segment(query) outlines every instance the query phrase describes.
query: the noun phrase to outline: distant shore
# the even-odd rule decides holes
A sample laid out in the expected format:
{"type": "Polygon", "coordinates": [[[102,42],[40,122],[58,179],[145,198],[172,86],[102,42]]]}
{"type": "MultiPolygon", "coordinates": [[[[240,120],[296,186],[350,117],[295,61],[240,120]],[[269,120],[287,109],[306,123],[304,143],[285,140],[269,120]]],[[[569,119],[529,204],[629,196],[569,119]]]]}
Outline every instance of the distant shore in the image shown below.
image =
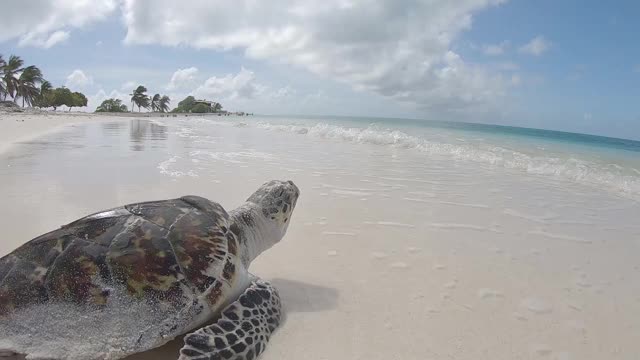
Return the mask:
{"type": "MultiPolygon", "coordinates": [[[[148,112],[106,112],[92,113],[76,111],[50,111],[33,109],[29,109],[25,111],[16,112],[10,111],[0,111],[0,153],[4,152],[14,144],[41,136],[62,127],[78,123],[82,123],[88,121],[107,121],[119,118],[125,119],[138,118],[166,117],[170,118],[189,117],[228,117],[220,113],[170,113],[148,112]]],[[[237,116],[234,113],[227,116],[237,116]]]]}
{"type": "Polygon", "coordinates": [[[92,113],[74,112],[32,111],[27,111],[23,112],[0,112],[0,153],[4,152],[16,143],[33,139],[60,128],[74,124],[90,121],[97,121],[114,120],[114,115],[103,116],[92,113]]]}

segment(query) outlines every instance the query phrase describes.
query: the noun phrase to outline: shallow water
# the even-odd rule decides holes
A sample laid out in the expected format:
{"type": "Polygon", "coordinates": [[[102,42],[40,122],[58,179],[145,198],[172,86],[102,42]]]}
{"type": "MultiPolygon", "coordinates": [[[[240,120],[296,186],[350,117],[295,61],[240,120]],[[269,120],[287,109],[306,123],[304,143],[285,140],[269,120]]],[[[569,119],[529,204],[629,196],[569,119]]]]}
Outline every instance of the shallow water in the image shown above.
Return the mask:
{"type": "MultiPolygon", "coordinates": [[[[0,224],[4,233],[0,256],[35,236],[87,214],[126,203],[196,194],[218,201],[229,210],[241,204],[260,184],[271,179],[292,179],[303,191],[285,241],[259,258],[251,270],[276,283],[282,293],[288,318],[262,359],[276,359],[282,354],[299,354],[298,358],[386,359],[390,358],[521,359],[633,359],[640,349],[636,339],[640,337],[640,223],[638,153],[633,142],[596,144],[578,139],[567,142],[552,136],[400,123],[395,126],[372,119],[196,118],[189,117],[91,123],[70,127],[0,154],[0,197],[0,224]],[[390,335],[395,343],[384,344],[390,335]]],[[[163,356],[174,359],[175,343],[163,356]]]]}

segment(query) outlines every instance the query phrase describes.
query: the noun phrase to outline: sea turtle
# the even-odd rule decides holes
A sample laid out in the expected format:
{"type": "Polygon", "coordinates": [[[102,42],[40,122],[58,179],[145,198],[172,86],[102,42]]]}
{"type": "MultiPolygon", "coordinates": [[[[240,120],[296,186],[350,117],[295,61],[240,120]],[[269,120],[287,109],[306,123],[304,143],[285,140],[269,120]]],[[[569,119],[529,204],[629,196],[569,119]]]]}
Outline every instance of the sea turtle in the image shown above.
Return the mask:
{"type": "Polygon", "coordinates": [[[285,234],[300,192],[292,181],[272,181],[263,185],[238,208],[228,213],[221,205],[198,196],[185,196],[181,198],[132,204],[90,215],[31,240],[0,260],[0,354],[26,354],[28,358],[65,359],[116,359],[157,347],[180,335],[190,332],[186,337],[178,359],[254,359],[261,353],[280,320],[280,301],[276,288],[248,272],[249,265],[258,255],[278,242],[285,234]]]}

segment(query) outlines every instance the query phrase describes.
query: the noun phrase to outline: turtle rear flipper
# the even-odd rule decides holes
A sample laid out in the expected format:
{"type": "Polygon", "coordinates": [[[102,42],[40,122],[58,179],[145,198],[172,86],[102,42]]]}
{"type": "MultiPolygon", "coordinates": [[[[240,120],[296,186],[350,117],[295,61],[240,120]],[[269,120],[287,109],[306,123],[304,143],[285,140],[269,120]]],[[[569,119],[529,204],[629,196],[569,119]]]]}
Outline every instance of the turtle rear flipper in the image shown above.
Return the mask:
{"type": "Polygon", "coordinates": [[[0,358],[13,357],[19,355],[11,350],[5,349],[1,349],[0,347],[0,358]]]}
{"type": "Polygon", "coordinates": [[[281,313],[281,303],[276,289],[269,283],[256,278],[240,297],[224,309],[219,320],[214,324],[201,328],[196,331],[185,336],[184,340],[185,344],[180,351],[179,360],[190,360],[223,359],[236,360],[243,359],[252,360],[256,358],[263,352],[270,337],[279,324],[281,313]]]}

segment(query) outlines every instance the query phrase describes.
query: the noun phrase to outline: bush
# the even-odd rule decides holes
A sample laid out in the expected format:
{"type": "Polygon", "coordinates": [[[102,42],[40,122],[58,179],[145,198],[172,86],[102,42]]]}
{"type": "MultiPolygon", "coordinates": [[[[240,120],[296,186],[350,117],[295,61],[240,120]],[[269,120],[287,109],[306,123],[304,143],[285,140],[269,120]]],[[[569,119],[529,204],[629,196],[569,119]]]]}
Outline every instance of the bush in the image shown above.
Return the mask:
{"type": "Polygon", "coordinates": [[[211,107],[202,103],[198,103],[200,104],[196,104],[191,110],[192,113],[210,113],[211,111],[211,107]]]}
{"type": "Polygon", "coordinates": [[[115,99],[111,98],[113,99],[108,99],[103,101],[101,105],[96,109],[96,112],[128,112],[127,106],[123,104],[122,104],[120,99],[115,99]]]}

